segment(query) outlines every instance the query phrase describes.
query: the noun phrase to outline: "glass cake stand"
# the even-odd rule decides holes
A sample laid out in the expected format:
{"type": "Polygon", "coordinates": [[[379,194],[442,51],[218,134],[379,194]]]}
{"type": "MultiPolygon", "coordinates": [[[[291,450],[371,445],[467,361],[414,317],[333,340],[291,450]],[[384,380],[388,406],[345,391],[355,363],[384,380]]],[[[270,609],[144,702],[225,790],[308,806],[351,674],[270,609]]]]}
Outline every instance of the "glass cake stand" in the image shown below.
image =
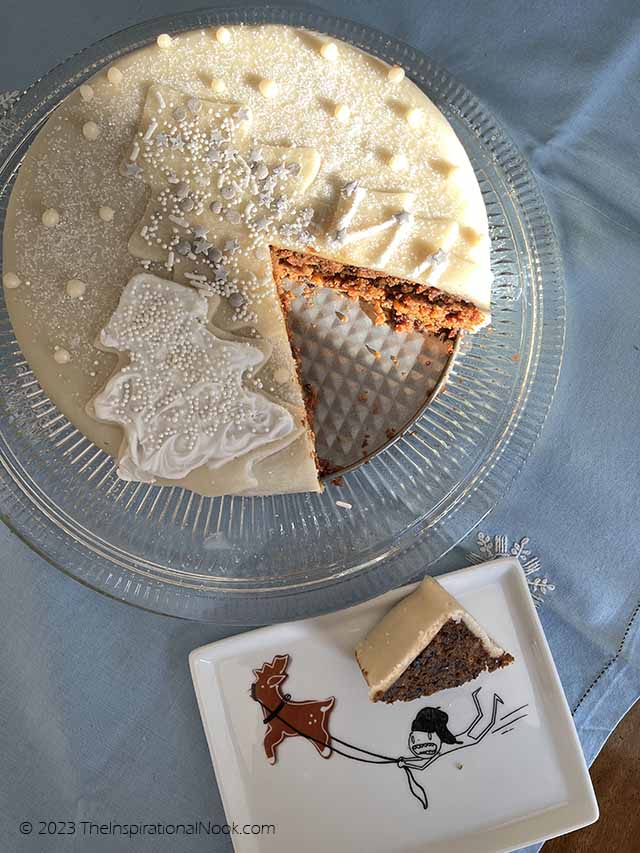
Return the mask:
{"type": "Polygon", "coordinates": [[[416,51],[382,33],[353,22],[294,7],[263,6],[193,12],[146,22],[104,39],[60,65],[26,91],[0,122],[0,219],[1,226],[16,171],[34,135],[59,101],[89,76],[127,52],[152,42],[160,32],[176,32],[223,23],[284,23],[333,34],[392,64],[400,64],[446,115],[469,154],[483,192],[490,222],[494,277],[492,329],[464,338],[448,371],[445,388],[429,402],[411,428],[367,462],[345,473],[342,486],[330,484],[322,495],[203,498],[181,489],[126,483],[117,479],[111,459],[91,445],[47,400],[18,348],[3,300],[0,296],[0,511],[3,521],[34,550],[76,579],[108,595],[149,610],[190,619],[241,624],[258,624],[305,616],[350,605],[400,585],[446,553],[484,517],[509,488],[539,436],[556,387],[564,346],[565,296],[559,251],[547,210],[526,163],[489,112],[469,91],[416,51]]]}

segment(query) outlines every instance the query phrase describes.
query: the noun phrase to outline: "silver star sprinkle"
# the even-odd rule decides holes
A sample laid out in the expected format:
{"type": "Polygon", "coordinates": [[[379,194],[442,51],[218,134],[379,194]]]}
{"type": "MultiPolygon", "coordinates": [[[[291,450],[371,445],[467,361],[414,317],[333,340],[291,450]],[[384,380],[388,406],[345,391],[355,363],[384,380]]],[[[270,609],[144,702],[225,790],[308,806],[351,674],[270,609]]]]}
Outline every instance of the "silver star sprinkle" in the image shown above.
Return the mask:
{"type": "Polygon", "coordinates": [[[210,248],[211,248],[212,244],[204,238],[199,238],[193,242],[193,249],[194,253],[199,254],[206,254],[210,248]]]}

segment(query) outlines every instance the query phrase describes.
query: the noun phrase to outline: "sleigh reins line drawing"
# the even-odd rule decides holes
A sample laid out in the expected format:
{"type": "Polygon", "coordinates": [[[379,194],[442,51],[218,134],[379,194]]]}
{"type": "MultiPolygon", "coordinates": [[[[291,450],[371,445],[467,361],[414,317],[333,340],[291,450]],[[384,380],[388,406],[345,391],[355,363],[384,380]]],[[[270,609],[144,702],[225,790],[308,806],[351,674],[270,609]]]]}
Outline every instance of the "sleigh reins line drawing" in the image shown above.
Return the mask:
{"type": "Polygon", "coordinates": [[[322,758],[329,758],[333,753],[353,761],[371,765],[395,766],[403,770],[411,793],[424,809],[428,808],[427,793],[414,774],[427,769],[437,760],[455,751],[479,744],[487,735],[513,730],[513,725],[528,715],[524,704],[503,715],[498,723],[498,710],[505,703],[497,693],[493,693],[490,713],[484,713],[479,697],[482,687],[477,687],[471,695],[476,714],[468,726],[457,734],[449,730],[449,714],[438,707],[426,706],[419,710],[412,722],[408,740],[409,754],[394,757],[370,750],[334,736],[329,730],[329,718],[336,700],[334,696],[318,700],[293,700],[290,693],[284,693],[280,686],[288,677],[287,668],[291,657],[287,654],[280,654],[253,671],[255,680],[250,689],[250,696],[262,709],[265,731],[263,746],[268,761],[273,764],[277,759],[277,748],[286,737],[300,736],[311,743],[322,758]]]}

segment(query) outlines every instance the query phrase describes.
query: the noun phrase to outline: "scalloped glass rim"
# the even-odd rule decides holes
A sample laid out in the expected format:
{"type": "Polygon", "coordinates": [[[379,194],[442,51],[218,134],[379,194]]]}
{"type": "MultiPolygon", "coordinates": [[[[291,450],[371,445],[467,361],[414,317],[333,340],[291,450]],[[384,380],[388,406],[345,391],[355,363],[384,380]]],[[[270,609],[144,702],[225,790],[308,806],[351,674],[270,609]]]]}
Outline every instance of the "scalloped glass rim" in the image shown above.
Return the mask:
{"type": "MultiPolygon", "coordinates": [[[[408,523],[390,547],[374,553],[365,552],[355,564],[328,563],[326,575],[317,577],[304,566],[286,576],[244,579],[185,572],[132,553],[99,536],[47,499],[16,451],[16,441],[0,423],[0,517],[31,548],[66,573],[105,594],[152,611],[180,617],[229,624],[257,624],[307,616],[353,604],[400,585],[446,553],[485,517],[509,488],[530,453],[546,417],[556,386],[564,348],[565,302],[562,268],[558,247],[548,212],[526,163],[496,121],[472,94],[414,49],[372,28],[293,5],[203,10],[146,21],[108,37],[63,62],[24,93],[0,128],[4,136],[0,189],[5,194],[32,137],[58,102],[90,75],[123,54],[151,42],[160,32],[174,32],[226,23],[284,23],[336,35],[390,63],[402,65],[448,117],[464,140],[477,143],[483,161],[474,164],[499,210],[506,242],[513,242],[520,300],[511,310],[505,301],[503,322],[521,326],[508,332],[518,345],[519,360],[511,368],[515,386],[502,402],[499,416],[486,437],[481,457],[473,461],[463,480],[439,497],[427,514],[408,523]]],[[[483,347],[478,338],[462,342],[462,359],[453,366],[454,380],[471,382],[480,369],[474,366],[483,347]]],[[[374,459],[388,472],[392,451],[404,457],[411,481],[412,432],[374,459]]],[[[448,394],[438,397],[425,413],[433,419],[442,416],[438,407],[464,405],[448,394]]],[[[0,341],[11,347],[12,331],[6,319],[0,322],[0,341]]],[[[291,504],[297,512],[305,507],[305,497],[294,496],[291,504]]],[[[239,499],[242,513],[247,499],[239,499]]]]}

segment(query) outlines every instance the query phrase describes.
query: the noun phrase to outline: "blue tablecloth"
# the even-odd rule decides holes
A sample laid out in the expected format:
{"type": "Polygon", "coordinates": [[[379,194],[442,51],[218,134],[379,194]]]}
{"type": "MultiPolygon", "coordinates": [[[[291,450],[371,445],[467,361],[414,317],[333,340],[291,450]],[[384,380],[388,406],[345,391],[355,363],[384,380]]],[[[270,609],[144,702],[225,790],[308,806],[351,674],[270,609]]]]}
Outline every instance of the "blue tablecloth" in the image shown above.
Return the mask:
{"type": "MultiPolygon", "coordinates": [[[[541,615],[589,762],[639,693],[639,554],[640,294],[640,171],[638,164],[640,45],[640,8],[636,0],[603,3],[592,0],[509,0],[417,0],[337,3],[329,0],[315,4],[383,29],[422,50],[467,84],[497,115],[530,160],[555,221],[566,267],[569,306],[566,357],[555,402],[542,436],[517,483],[484,524],[486,531],[530,536],[557,588],[548,598],[541,615]]],[[[104,598],[61,575],[1,527],[2,581],[0,605],[0,847],[7,851],[163,851],[230,850],[228,838],[137,839],[20,836],[18,826],[22,820],[179,821],[202,818],[225,822],[187,669],[187,654],[193,647],[225,636],[225,629],[181,622],[141,612],[104,598]]],[[[86,44],[134,22],[190,7],[194,0],[90,0],[82,5],[73,0],[2,0],[0,90],[19,89],[86,44]]],[[[464,562],[458,548],[442,566],[451,569],[464,562]]]]}

